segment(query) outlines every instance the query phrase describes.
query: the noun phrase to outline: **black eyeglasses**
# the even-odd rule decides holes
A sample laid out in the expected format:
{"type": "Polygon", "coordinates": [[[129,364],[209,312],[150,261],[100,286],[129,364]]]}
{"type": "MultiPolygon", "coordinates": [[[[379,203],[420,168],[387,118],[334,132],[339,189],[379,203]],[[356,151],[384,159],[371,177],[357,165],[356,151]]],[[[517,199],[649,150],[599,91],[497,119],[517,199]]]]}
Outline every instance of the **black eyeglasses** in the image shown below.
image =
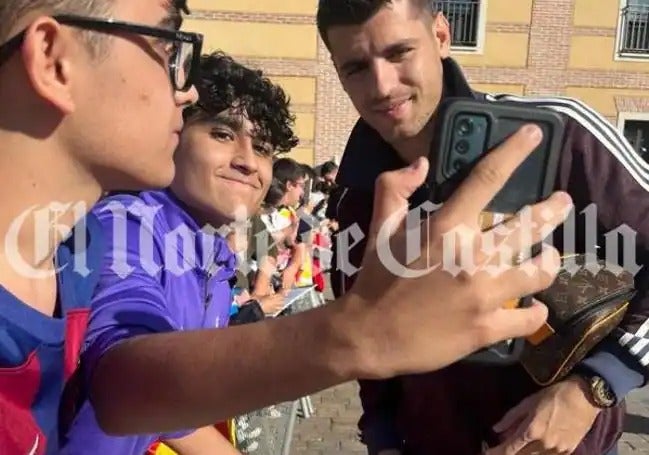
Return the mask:
{"type": "MultiPolygon", "coordinates": [[[[196,33],[184,32],[107,19],[94,18],[71,15],[57,15],[52,18],[61,24],[89,30],[108,33],[115,32],[133,33],[169,41],[173,46],[169,59],[169,74],[174,90],[186,92],[190,90],[199,71],[203,40],[203,35],[196,33]]],[[[0,47],[0,65],[4,64],[13,53],[22,45],[25,35],[25,30],[8,41],[0,47]]]]}

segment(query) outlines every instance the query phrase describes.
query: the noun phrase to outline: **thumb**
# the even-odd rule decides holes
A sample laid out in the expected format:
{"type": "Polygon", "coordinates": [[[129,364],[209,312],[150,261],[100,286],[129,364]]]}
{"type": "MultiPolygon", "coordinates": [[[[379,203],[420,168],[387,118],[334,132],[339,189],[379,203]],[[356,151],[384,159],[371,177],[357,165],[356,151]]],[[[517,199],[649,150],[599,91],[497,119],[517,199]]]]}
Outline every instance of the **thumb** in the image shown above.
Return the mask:
{"type": "Polygon", "coordinates": [[[408,208],[408,199],[424,182],[428,173],[429,163],[426,158],[419,158],[409,166],[401,169],[382,173],[376,181],[372,221],[371,219],[368,244],[372,246],[376,244],[379,234],[387,238],[394,234],[405,218],[408,208]]]}

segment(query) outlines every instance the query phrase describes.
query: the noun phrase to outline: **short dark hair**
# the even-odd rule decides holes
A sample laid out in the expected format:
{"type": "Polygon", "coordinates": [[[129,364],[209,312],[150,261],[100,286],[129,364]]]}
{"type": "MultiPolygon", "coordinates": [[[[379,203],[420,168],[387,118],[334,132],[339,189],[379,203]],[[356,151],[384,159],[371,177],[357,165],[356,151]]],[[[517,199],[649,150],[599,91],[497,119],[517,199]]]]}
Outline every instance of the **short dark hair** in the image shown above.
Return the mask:
{"type": "Polygon", "coordinates": [[[295,182],[305,177],[306,173],[301,164],[290,158],[282,158],[275,161],[273,165],[273,178],[277,180],[286,190],[286,184],[289,182],[295,182]]]}
{"type": "Polygon", "coordinates": [[[308,179],[314,180],[317,176],[316,172],[310,165],[306,164],[301,164],[302,168],[304,172],[304,176],[308,179]]]}
{"type": "Polygon", "coordinates": [[[285,186],[277,180],[278,179],[273,178],[270,185],[267,193],[264,200],[264,205],[268,208],[274,208],[278,206],[281,200],[284,196],[286,192],[285,186]]]}
{"type": "MultiPolygon", "coordinates": [[[[349,25],[359,25],[364,23],[374,16],[381,8],[395,0],[320,0],[318,6],[316,18],[318,30],[321,37],[326,46],[330,49],[327,33],[331,27],[349,25]]],[[[406,0],[418,8],[432,12],[437,10],[437,4],[439,0],[406,0]]]]}
{"type": "Polygon", "coordinates": [[[239,63],[221,51],[202,56],[201,61],[201,75],[196,84],[200,102],[185,109],[184,114],[185,120],[199,118],[203,120],[215,119],[227,109],[246,116],[256,129],[257,138],[270,144],[275,152],[287,152],[300,143],[293,130],[295,118],[289,109],[290,100],[282,88],[272,83],[261,71],[249,68],[239,63]]]}
{"type": "Polygon", "coordinates": [[[320,175],[324,176],[325,175],[330,173],[338,169],[338,165],[334,162],[332,161],[328,161],[323,164],[322,165],[320,169],[320,175]]]}

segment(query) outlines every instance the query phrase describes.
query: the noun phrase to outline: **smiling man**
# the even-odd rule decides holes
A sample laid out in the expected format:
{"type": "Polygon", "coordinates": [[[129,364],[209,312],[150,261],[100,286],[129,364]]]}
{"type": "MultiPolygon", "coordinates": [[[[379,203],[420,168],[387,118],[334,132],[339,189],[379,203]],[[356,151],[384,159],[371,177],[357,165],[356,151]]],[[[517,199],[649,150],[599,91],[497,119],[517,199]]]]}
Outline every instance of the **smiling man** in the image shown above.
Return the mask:
{"type": "MultiPolygon", "coordinates": [[[[362,381],[360,391],[364,412],[358,424],[371,454],[412,454],[433,453],[473,455],[490,445],[490,454],[573,453],[580,455],[601,455],[613,450],[622,431],[625,395],[649,378],[646,335],[649,328],[649,293],[646,285],[649,272],[649,232],[645,216],[649,211],[649,167],[634,152],[619,131],[591,109],[576,100],[561,98],[523,98],[505,95],[493,96],[472,91],[457,63],[450,57],[451,31],[435,0],[320,0],[317,21],[321,35],[329,50],[341,83],[361,117],[351,132],[337,178],[340,187],[329,202],[329,216],[338,220],[342,229],[358,225],[364,233],[370,231],[374,182],[380,174],[428,156],[433,138],[435,113],[442,98],[453,97],[530,105],[560,113],[567,123],[555,189],[568,192],[575,201],[577,215],[573,232],[566,231],[566,239],[575,239],[573,246],[563,240],[563,229],[555,237],[564,254],[585,253],[596,243],[606,245],[605,233],[621,226],[633,228],[635,244],[624,245],[637,251],[637,260],[644,268],[636,277],[637,295],[631,302],[625,319],[612,336],[587,355],[570,376],[547,387],[538,387],[520,365],[506,367],[460,362],[431,374],[399,377],[389,381],[362,381]],[[595,207],[598,218],[588,224],[583,214],[595,207]],[[597,232],[597,239],[588,239],[586,231],[597,232]]],[[[349,292],[355,277],[338,270],[332,273],[332,284],[337,297],[349,292]]],[[[412,209],[428,201],[430,190],[424,186],[409,200],[412,209]]],[[[362,241],[352,247],[351,262],[359,267],[365,251],[362,241]]],[[[608,262],[620,261],[617,257],[607,257],[608,262]]]]}
{"type": "Polygon", "coordinates": [[[62,398],[66,383],[71,384],[97,271],[102,255],[102,232],[94,217],[82,218],[104,191],[166,186],[174,175],[173,153],[178,143],[183,108],[197,100],[192,85],[193,55],[200,55],[201,36],[178,31],[183,3],[157,0],[3,0],[0,4],[0,191],[0,440],[0,452],[8,455],[58,453],[59,427],[67,417],[70,401],[62,398]],[[76,236],[68,236],[71,228],[77,224],[76,236]]]}

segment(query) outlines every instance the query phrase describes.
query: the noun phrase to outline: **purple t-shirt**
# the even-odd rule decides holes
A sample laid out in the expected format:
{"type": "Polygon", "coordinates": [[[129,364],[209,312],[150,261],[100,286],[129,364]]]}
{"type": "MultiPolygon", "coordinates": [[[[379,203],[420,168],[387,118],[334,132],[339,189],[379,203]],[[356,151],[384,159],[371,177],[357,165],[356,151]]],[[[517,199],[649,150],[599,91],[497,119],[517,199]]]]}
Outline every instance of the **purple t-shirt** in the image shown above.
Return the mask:
{"type": "MultiPolygon", "coordinates": [[[[178,199],[168,191],[154,191],[131,195],[116,195],[101,201],[93,210],[105,230],[107,247],[99,282],[93,298],[90,318],[82,355],[82,364],[87,384],[98,361],[105,352],[122,341],[138,335],[184,330],[227,327],[232,299],[229,281],[235,274],[236,259],[223,238],[216,233],[200,228],[178,199]]],[[[161,439],[172,439],[188,435],[192,430],[170,434],[160,434],[119,437],[108,436],[100,430],[91,404],[86,399],[70,429],[62,454],[98,454],[143,455],[151,443],[161,439]]]]}

